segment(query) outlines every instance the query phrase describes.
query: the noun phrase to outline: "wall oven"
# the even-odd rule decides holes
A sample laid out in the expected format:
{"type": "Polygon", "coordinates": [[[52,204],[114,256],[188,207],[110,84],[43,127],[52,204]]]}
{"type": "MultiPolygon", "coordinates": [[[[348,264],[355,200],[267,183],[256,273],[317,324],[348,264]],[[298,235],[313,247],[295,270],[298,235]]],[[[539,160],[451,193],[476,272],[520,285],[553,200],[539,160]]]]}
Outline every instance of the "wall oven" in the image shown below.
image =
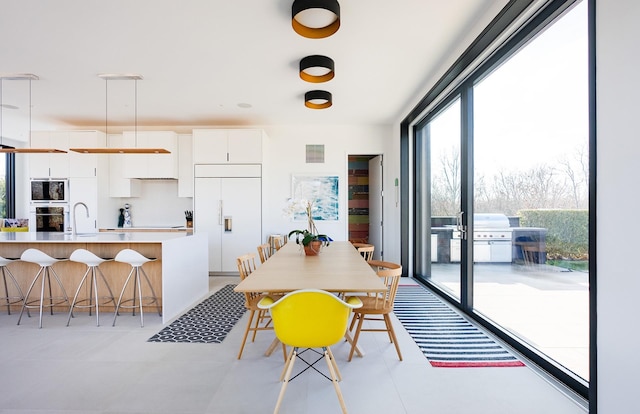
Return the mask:
{"type": "Polygon", "coordinates": [[[69,188],[67,179],[32,179],[30,182],[30,201],[32,205],[39,204],[46,204],[69,203],[69,188]]]}
{"type": "Polygon", "coordinates": [[[30,227],[33,226],[36,232],[65,232],[69,225],[69,208],[68,204],[51,204],[47,205],[42,204],[38,205],[32,205],[30,211],[30,227]]]}

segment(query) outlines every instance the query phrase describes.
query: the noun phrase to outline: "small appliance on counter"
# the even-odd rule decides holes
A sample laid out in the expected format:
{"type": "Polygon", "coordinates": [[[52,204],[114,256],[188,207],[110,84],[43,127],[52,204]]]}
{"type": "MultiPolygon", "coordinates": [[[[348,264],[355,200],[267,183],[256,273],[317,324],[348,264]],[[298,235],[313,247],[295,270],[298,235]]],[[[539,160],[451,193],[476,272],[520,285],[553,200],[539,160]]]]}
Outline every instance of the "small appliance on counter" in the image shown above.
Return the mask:
{"type": "Polygon", "coordinates": [[[124,207],[124,211],[123,216],[124,216],[123,227],[126,228],[131,228],[132,226],[132,222],[130,210],[130,204],[126,203],[124,207]]]}

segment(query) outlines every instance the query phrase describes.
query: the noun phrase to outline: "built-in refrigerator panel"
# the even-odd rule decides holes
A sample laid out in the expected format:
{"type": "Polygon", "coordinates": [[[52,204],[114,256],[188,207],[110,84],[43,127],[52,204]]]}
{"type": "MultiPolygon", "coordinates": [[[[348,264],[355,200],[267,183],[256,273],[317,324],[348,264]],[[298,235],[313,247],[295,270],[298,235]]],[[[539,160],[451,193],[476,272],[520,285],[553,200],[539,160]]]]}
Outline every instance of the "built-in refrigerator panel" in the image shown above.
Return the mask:
{"type": "Polygon", "coordinates": [[[209,273],[237,273],[236,258],[241,255],[255,252],[262,239],[261,182],[259,165],[245,165],[240,167],[232,165],[195,165],[194,184],[194,229],[196,233],[207,232],[209,241],[209,273]]]}

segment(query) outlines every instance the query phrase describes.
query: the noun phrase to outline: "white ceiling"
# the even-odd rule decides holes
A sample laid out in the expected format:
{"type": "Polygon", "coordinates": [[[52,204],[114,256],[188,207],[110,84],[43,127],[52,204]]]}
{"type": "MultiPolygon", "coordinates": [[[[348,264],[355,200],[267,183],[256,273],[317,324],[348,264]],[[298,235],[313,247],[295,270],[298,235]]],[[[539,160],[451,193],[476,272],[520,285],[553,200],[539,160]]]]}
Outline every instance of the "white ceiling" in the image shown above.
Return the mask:
{"type": "MultiPolygon", "coordinates": [[[[130,127],[135,123],[134,81],[109,81],[105,100],[105,81],[96,76],[101,73],[139,73],[145,78],[137,84],[137,126],[181,126],[307,124],[389,124],[396,123],[502,8],[508,0],[341,0],[341,28],[334,36],[324,39],[308,39],[295,34],[290,25],[292,0],[55,0],[0,0],[0,74],[32,73],[40,77],[32,85],[31,129],[73,129],[91,127],[130,127]],[[308,84],[298,77],[298,61],[310,53],[331,56],[336,61],[336,77],[325,84],[308,84]],[[303,94],[310,89],[326,89],[333,94],[334,106],[324,110],[311,110],[303,106],[303,94]],[[238,103],[248,103],[252,108],[239,108],[238,103]]],[[[26,141],[29,129],[28,101],[28,81],[5,81],[3,85],[2,134],[7,138],[26,141]]]]}

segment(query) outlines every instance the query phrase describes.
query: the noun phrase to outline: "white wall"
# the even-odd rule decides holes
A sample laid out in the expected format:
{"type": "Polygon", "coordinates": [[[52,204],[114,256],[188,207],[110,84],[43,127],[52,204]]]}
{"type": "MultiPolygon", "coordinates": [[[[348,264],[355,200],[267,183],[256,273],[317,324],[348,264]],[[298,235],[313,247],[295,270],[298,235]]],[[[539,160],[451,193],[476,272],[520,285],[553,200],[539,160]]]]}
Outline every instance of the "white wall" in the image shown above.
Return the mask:
{"type": "Polygon", "coordinates": [[[598,392],[598,414],[640,412],[637,394],[638,376],[640,372],[640,331],[638,327],[638,296],[640,292],[640,274],[636,260],[638,252],[637,241],[640,230],[637,208],[640,204],[638,164],[640,160],[640,140],[637,118],[640,111],[640,81],[637,68],[640,64],[638,41],[640,37],[640,2],[633,0],[602,1],[597,2],[596,12],[597,100],[597,254],[598,392]]]}
{"type": "Polygon", "coordinates": [[[119,208],[124,207],[124,203],[129,203],[132,219],[133,226],[139,227],[158,226],[163,227],[186,226],[184,211],[193,209],[193,198],[178,198],[178,180],[142,180],[141,191],[140,197],[130,198],[111,198],[112,202],[115,203],[111,219],[105,223],[99,223],[99,227],[116,227],[118,222],[119,208]]]}
{"type": "Polygon", "coordinates": [[[348,240],[347,155],[364,154],[384,154],[384,185],[386,196],[384,200],[384,250],[385,260],[400,262],[399,244],[400,236],[399,221],[399,206],[396,207],[392,191],[395,178],[399,176],[399,148],[391,126],[315,125],[288,125],[284,126],[263,126],[269,137],[265,150],[265,161],[263,168],[264,193],[263,198],[263,235],[266,239],[271,234],[284,234],[293,229],[304,228],[304,223],[292,221],[283,214],[287,199],[291,198],[291,175],[296,174],[335,174],[339,176],[340,207],[339,220],[333,222],[325,221],[317,222],[318,230],[329,235],[335,240],[348,240]],[[305,159],[305,148],[306,144],[325,144],[325,164],[306,164],[305,159]]]}

